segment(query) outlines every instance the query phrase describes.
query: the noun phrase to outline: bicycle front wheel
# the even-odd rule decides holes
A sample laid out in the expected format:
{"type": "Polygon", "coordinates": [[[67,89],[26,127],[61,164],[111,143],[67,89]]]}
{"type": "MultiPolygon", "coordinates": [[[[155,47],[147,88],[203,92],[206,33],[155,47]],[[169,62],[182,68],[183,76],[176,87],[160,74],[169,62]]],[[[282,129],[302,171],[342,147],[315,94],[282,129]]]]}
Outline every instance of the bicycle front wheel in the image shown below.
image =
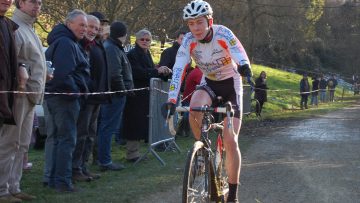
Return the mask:
{"type": "Polygon", "coordinates": [[[210,202],[211,187],[210,166],[210,162],[208,158],[207,153],[204,147],[204,144],[200,141],[196,141],[193,147],[189,153],[188,156],[185,169],[183,183],[183,203],[193,203],[210,202]]]}

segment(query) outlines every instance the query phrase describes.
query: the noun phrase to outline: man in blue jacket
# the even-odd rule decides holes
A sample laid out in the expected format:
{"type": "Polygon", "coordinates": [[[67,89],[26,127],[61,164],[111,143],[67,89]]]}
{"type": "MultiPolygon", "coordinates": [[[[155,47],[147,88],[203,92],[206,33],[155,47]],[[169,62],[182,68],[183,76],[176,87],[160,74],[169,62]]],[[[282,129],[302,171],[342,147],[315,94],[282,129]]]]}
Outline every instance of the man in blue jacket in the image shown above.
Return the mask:
{"type": "Polygon", "coordinates": [[[80,10],[75,9],[68,14],[64,24],[57,25],[48,35],[48,41],[49,47],[46,52],[46,59],[52,62],[55,69],[53,79],[46,84],[46,91],[51,93],[45,97],[49,112],[52,118],[51,122],[54,127],[53,134],[47,136],[53,136],[54,140],[53,150],[45,153],[52,153],[51,159],[52,163],[51,172],[49,179],[48,185],[60,192],[77,192],[72,183],[72,154],[74,150],[76,142],[77,122],[81,103],[83,103],[84,97],[82,93],[87,93],[91,89],[89,69],[89,63],[86,55],[82,50],[78,42],[83,39],[87,31],[87,22],[86,13],[80,10]]]}

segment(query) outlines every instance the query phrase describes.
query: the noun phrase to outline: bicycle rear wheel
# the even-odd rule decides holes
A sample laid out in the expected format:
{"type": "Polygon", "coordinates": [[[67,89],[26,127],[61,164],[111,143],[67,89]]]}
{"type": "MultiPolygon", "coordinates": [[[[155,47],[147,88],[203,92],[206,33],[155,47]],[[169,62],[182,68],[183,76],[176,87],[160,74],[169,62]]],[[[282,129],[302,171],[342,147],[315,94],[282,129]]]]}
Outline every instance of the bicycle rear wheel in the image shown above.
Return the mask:
{"type": "Polygon", "coordinates": [[[210,162],[208,158],[207,153],[204,147],[204,144],[200,141],[196,141],[193,147],[189,153],[188,156],[185,169],[183,183],[183,198],[182,203],[193,203],[210,202],[211,187],[210,166],[210,162]]]}

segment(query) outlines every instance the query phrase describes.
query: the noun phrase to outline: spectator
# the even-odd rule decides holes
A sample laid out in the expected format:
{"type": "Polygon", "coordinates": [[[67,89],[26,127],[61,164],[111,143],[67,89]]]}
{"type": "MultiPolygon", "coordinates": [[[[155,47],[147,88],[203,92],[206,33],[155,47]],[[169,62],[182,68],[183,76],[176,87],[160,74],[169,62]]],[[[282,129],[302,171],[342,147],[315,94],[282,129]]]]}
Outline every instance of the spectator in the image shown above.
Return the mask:
{"type": "MultiPolygon", "coordinates": [[[[79,117],[77,123],[77,136],[75,149],[73,153],[72,172],[72,179],[75,181],[89,181],[100,178],[100,174],[91,173],[86,165],[86,163],[91,153],[93,141],[96,137],[97,127],[97,119],[99,114],[100,104],[109,102],[108,95],[89,95],[85,104],[80,107],[79,117]]],[[[108,82],[107,76],[108,77],[106,61],[102,46],[96,43],[95,38],[98,35],[100,27],[100,22],[98,18],[92,15],[87,15],[88,27],[85,38],[80,41],[83,48],[89,57],[90,65],[90,73],[92,81],[92,87],[94,92],[104,92],[110,90],[107,86],[108,82]]]]}
{"type": "MultiPolygon", "coordinates": [[[[103,63],[105,64],[100,66],[105,66],[108,71],[107,65],[106,56],[105,50],[103,46],[103,41],[109,37],[107,36],[111,33],[110,32],[109,20],[100,12],[94,11],[96,12],[91,12],[90,15],[92,15],[96,17],[100,20],[100,28],[98,36],[96,38],[96,44],[100,47],[101,47],[103,53],[100,55],[104,55],[105,58],[103,62],[98,61],[99,63],[103,63]]],[[[98,165],[98,140],[96,136],[93,141],[92,146],[93,165],[98,165]]],[[[107,82],[106,86],[104,90],[105,91],[111,90],[110,89],[110,83],[109,85],[110,77],[110,73],[111,72],[107,71],[107,82]]],[[[99,120],[100,114],[98,116],[97,127],[101,121],[99,120]]],[[[90,159],[90,154],[89,156],[88,154],[86,159],[90,159]]],[[[111,101],[110,96],[107,98],[109,99],[111,103],[111,101]]],[[[90,142],[86,143],[90,144],[90,142]]],[[[87,140],[89,141],[92,139],[87,140]]]]}
{"type": "Polygon", "coordinates": [[[160,36],[159,35],[161,46],[162,50],[163,49],[165,45],[166,39],[167,41],[168,36],[166,32],[166,29],[162,28],[164,29],[161,29],[160,36]]]}
{"type": "Polygon", "coordinates": [[[301,97],[300,108],[303,109],[308,109],[308,105],[307,104],[308,100],[308,96],[310,93],[310,88],[307,76],[306,72],[305,74],[304,72],[303,77],[300,82],[300,93],[301,97]]]}
{"type": "Polygon", "coordinates": [[[320,82],[318,76],[314,75],[312,79],[313,79],[312,82],[312,90],[311,105],[314,106],[312,105],[318,106],[318,98],[319,84],[320,82]]]}
{"type": "MultiPolygon", "coordinates": [[[[127,150],[126,159],[133,162],[139,158],[139,140],[143,139],[147,140],[149,126],[148,125],[149,103],[149,91],[137,91],[133,97],[127,97],[126,106],[124,112],[124,135],[127,140],[126,146],[127,150]],[[139,123],[142,126],[139,128],[139,123]]],[[[155,67],[150,52],[150,48],[152,37],[151,33],[148,30],[142,29],[135,34],[136,39],[134,48],[128,52],[128,56],[132,69],[134,84],[135,88],[140,88],[149,87],[151,78],[161,78],[167,81],[167,77],[172,71],[166,66],[155,67]]]]}
{"type": "MultiPolygon", "coordinates": [[[[0,73],[0,78],[4,78],[6,80],[0,80],[0,91],[15,91],[17,83],[15,79],[18,66],[16,52],[15,47],[14,34],[17,28],[18,30],[18,25],[5,16],[6,13],[9,9],[13,1],[4,0],[0,0],[0,47],[1,45],[0,54],[0,66],[2,70],[0,73]]],[[[13,117],[12,107],[14,98],[14,94],[10,94],[0,93],[0,130],[4,124],[15,125],[14,116],[13,117]]]]}
{"type": "Polygon", "coordinates": [[[175,63],[177,52],[182,42],[183,38],[186,33],[184,32],[179,32],[176,37],[176,39],[173,43],[172,47],[166,48],[161,54],[159,65],[160,66],[166,66],[171,69],[172,69],[175,63]]]}
{"type": "Polygon", "coordinates": [[[5,185],[0,183],[1,191],[6,191],[5,195],[11,194],[16,198],[23,200],[31,200],[37,198],[21,191],[20,186],[20,182],[22,177],[23,165],[23,160],[29,149],[33,124],[35,109],[35,104],[42,104],[46,72],[45,57],[42,50],[42,46],[40,41],[33,29],[33,25],[40,13],[41,5],[41,0],[32,1],[20,0],[15,1],[16,7],[12,19],[15,23],[19,25],[19,29],[15,33],[15,38],[16,52],[20,66],[25,68],[20,68],[18,77],[21,79],[20,70],[24,70],[27,80],[24,80],[20,90],[22,91],[37,92],[37,94],[17,94],[14,99],[14,116],[17,126],[9,125],[4,126],[0,135],[5,142],[1,141],[0,148],[8,153],[7,163],[1,166],[6,170],[0,173],[3,181],[5,177],[9,178],[6,182],[7,187],[2,187],[5,185]]]}
{"type": "MultiPolygon", "coordinates": [[[[11,0],[0,0],[0,65],[1,69],[0,74],[0,78],[5,78],[0,80],[0,91],[15,91],[17,82],[15,80],[18,67],[15,40],[15,32],[18,27],[19,26],[5,16],[13,1],[11,0]]],[[[15,197],[10,194],[8,182],[9,182],[8,175],[10,172],[16,150],[11,149],[7,143],[8,141],[8,136],[2,136],[3,124],[5,124],[4,129],[9,125],[15,125],[14,117],[12,107],[13,105],[14,95],[10,94],[0,93],[0,166],[0,202],[21,202],[21,199],[15,197]]]]}
{"type": "Polygon", "coordinates": [[[120,170],[124,168],[125,165],[113,163],[111,157],[111,142],[113,133],[116,133],[122,121],[126,98],[126,92],[133,89],[133,83],[131,67],[124,51],[123,44],[125,43],[127,34],[127,27],[121,22],[112,22],[110,29],[110,36],[104,43],[109,70],[111,74],[111,80],[110,82],[112,91],[117,91],[117,93],[112,95],[112,103],[101,105],[100,122],[98,134],[98,155],[100,170],[104,171],[109,170],[120,170]]]}
{"type": "Polygon", "coordinates": [[[96,11],[90,13],[89,14],[94,16],[98,18],[100,21],[100,26],[99,35],[100,35],[102,39],[100,40],[104,40],[108,38],[110,33],[110,24],[109,26],[110,21],[105,17],[103,13],[96,11]]]}
{"type": "Polygon", "coordinates": [[[53,120],[51,120],[54,130],[52,131],[54,139],[53,152],[46,151],[52,154],[51,172],[48,184],[59,192],[74,192],[79,191],[73,186],[72,179],[72,152],[74,151],[76,142],[76,133],[77,129],[76,124],[80,109],[80,103],[83,103],[84,98],[76,93],[87,93],[90,87],[89,66],[87,59],[78,42],[85,37],[87,29],[87,22],[86,13],[80,10],[75,9],[68,14],[65,20],[65,24],[57,24],[48,36],[48,41],[49,47],[46,51],[46,58],[52,61],[55,68],[54,74],[54,78],[46,84],[46,88],[47,92],[68,93],[75,93],[70,95],[66,94],[62,95],[52,94],[46,96],[46,101],[48,110],[53,120]]]}
{"type": "Polygon", "coordinates": [[[267,102],[267,89],[268,89],[266,81],[267,77],[267,76],[265,71],[262,71],[257,79],[256,78],[255,85],[255,94],[254,98],[259,101],[258,102],[256,105],[256,114],[259,116],[261,116],[261,114],[263,106],[264,103],[267,102]]]}
{"type": "Polygon", "coordinates": [[[326,79],[325,79],[323,74],[321,74],[320,79],[319,86],[320,98],[320,102],[324,102],[322,103],[326,102],[326,93],[327,83],[326,79]]]}
{"type": "Polygon", "coordinates": [[[334,74],[333,74],[329,80],[328,79],[327,83],[329,94],[329,100],[330,102],[334,102],[334,96],[336,87],[338,83],[334,74]]]}

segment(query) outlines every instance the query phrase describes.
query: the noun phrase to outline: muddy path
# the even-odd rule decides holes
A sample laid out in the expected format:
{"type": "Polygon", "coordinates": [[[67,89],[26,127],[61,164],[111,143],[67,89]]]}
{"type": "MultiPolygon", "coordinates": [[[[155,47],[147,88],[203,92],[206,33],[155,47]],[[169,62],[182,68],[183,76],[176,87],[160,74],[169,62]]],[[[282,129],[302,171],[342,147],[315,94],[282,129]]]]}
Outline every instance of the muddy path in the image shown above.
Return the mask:
{"type": "Polygon", "coordinates": [[[248,203],[255,202],[327,202],[336,202],[341,203],[360,202],[360,103],[355,106],[314,118],[290,123],[285,126],[274,127],[271,131],[264,129],[257,132],[254,143],[244,154],[241,176],[240,198],[242,202],[248,203]]]}
{"type": "MultiPolygon", "coordinates": [[[[256,128],[244,129],[240,139],[252,143],[243,155],[243,162],[240,181],[240,203],[275,203],[279,202],[304,203],[353,203],[360,202],[360,102],[357,105],[311,119],[283,122],[265,122],[256,128]]],[[[142,198],[140,202],[173,203],[181,202],[181,185],[175,185],[167,192],[163,192],[142,198]]]]}

